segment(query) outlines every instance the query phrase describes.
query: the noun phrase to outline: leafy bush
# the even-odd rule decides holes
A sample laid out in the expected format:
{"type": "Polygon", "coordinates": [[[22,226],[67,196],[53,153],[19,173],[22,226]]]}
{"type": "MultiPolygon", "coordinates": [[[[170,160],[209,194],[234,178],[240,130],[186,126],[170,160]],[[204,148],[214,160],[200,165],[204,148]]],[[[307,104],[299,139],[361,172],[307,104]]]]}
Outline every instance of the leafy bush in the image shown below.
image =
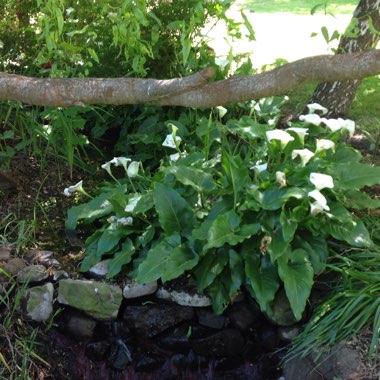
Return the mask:
{"type": "MultiPolygon", "coordinates": [[[[143,164],[124,157],[115,158],[102,166],[115,179],[98,190],[97,195],[87,203],[72,207],[69,211],[66,228],[73,231],[79,224],[96,224],[97,228],[86,241],[86,255],[80,270],[85,271],[104,258],[110,258],[108,278],[116,275],[123,269],[142,283],[158,279],[164,282],[174,279],[188,271],[194,274],[200,292],[206,291],[212,298],[215,312],[221,312],[244,285],[265,312],[271,314],[271,304],[279,287],[284,287],[295,317],[300,320],[313,284],[314,275],[323,272],[329,254],[328,239],[335,239],[356,247],[369,247],[373,245],[365,225],[348,210],[379,206],[379,202],[359,190],[363,187],[379,182],[380,169],[361,163],[361,154],[344,142],[346,132],[353,133],[354,123],[349,120],[325,120],[315,113],[301,117],[304,121],[284,130],[278,130],[267,124],[261,124],[252,117],[245,116],[222,123],[225,110],[219,107],[219,118],[199,118],[193,132],[182,124],[180,129],[173,125],[163,144],[165,149],[177,152],[160,161],[158,169],[151,173],[143,164]],[[114,166],[121,166],[126,175],[117,180],[113,175],[114,166]]],[[[256,110],[264,119],[270,112],[265,110],[274,101],[264,100],[256,105],[256,110]]],[[[81,188],[81,183],[65,190],[67,195],[81,188]]]]}

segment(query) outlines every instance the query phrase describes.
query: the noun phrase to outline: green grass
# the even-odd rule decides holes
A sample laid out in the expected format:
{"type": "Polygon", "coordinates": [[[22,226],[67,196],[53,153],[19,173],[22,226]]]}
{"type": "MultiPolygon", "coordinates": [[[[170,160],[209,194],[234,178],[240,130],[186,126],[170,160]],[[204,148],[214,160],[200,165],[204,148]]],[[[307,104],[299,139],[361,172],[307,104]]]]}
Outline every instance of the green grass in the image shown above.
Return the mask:
{"type": "Polygon", "coordinates": [[[352,14],[357,5],[358,1],[336,0],[332,1],[318,0],[314,0],[310,1],[306,0],[276,0],[272,1],[266,0],[252,0],[246,2],[244,5],[246,9],[253,10],[258,13],[265,13],[288,12],[297,14],[310,15],[310,12],[313,7],[319,4],[322,5],[318,8],[318,12],[325,12],[325,2],[326,4],[326,12],[330,12],[334,14],[352,14]]]}

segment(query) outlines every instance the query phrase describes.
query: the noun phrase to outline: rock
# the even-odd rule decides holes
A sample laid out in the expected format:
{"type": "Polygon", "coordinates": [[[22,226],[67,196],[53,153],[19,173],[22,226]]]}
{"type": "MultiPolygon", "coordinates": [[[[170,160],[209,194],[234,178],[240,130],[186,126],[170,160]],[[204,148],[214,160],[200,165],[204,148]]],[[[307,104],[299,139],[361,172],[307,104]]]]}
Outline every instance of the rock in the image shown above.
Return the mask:
{"type": "Polygon", "coordinates": [[[11,259],[0,267],[11,276],[15,275],[22,269],[26,266],[26,263],[20,258],[16,257],[16,258],[11,259]]]}
{"type": "Polygon", "coordinates": [[[66,271],[62,270],[58,270],[54,273],[53,277],[53,281],[56,282],[62,279],[66,279],[70,278],[70,276],[66,271]]]}
{"type": "Polygon", "coordinates": [[[20,283],[28,283],[39,282],[44,280],[48,278],[48,274],[46,268],[42,265],[29,265],[31,266],[27,266],[20,270],[17,274],[17,281],[20,283]]]}
{"type": "Polygon", "coordinates": [[[273,312],[270,316],[268,314],[268,319],[274,324],[278,326],[291,326],[297,323],[297,321],[294,316],[293,312],[292,312],[290,304],[284,290],[280,290],[276,295],[273,304],[272,308],[273,312]]]}
{"type": "Polygon", "coordinates": [[[164,288],[159,288],[155,296],[160,299],[168,300],[183,306],[198,307],[205,307],[211,305],[211,300],[208,296],[197,293],[190,292],[184,291],[179,291],[173,290],[171,291],[164,288]]]}
{"type": "Polygon", "coordinates": [[[251,303],[244,302],[240,302],[231,305],[228,309],[226,314],[227,314],[231,321],[234,326],[243,331],[249,330],[250,325],[251,326],[261,317],[261,313],[259,309],[255,304],[251,303]]]}
{"type": "Polygon", "coordinates": [[[141,297],[151,294],[155,293],[157,289],[158,285],[157,281],[155,281],[145,284],[140,284],[136,282],[132,279],[128,278],[123,289],[123,294],[124,298],[129,299],[141,297]]]}
{"type": "Polygon", "coordinates": [[[316,369],[313,361],[308,357],[303,357],[297,356],[289,361],[285,362],[284,369],[284,375],[285,379],[294,380],[324,380],[323,375],[316,369]]]}
{"type": "Polygon", "coordinates": [[[136,372],[150,372],[150,373],[162,366],[164,360],[162,357],[149,355],[144,355],[136,360],[135,368],[136,372]]]}
{"type": "Polygon", "coordinates": [[[39,264],[43,265],[47,267],[55,267],[60,265],[59,261],[54,258],[54,254],[52,251],[36,249],[32,249],[25,252],[25,259],[29,262],[33,264],[39,264]]]}
{"type": "Polygon", "coordinates": [[[79,341],[85,339],[91,338],[93,336],[94,330],[97,324],[95,320],[75,312],[73,312],[68,318],[65,328],[70,335],[76,340],[79,341]]]}
{"type": "Polygon", "coordinates": [[[87,275],[92,278],[99,279],[97,280],[105,279],[108,273],[108,264],[110,261],[110,259],[106,260],[103,260],[99,262],[93,266],[88,270],[87,275]]]}
{"type": "Polygon", "coordinates": [[[285,342],[290,342],[297,336],[298,336],[301,330],[301,327],[299,326],[291,326],[287,327],[286,326],[282,327],[279,327],[278,330],[278,334],[279,338],[285,342]]]}
{"type": "Polygon", "coordinates": [[[132,360],[132,356],[130,351],[123,341],[120,339],[115,339],[111,344],[110,348],[110,352],[107,360],[107,364],[111,367],[119,371],[124,370],[132,360]]]}
{"type": "Polygon", "coordinates": [[[226,329],[210,336],[204,338],[196,339],[191,341],[193,350],[198,354],[201,355],[219,357],[225,357],[239,355],[241,352],[244,345],[244,339],[239,330],[233,329],[226,329]]]}
{"type": "Polygon", "coordinates": [[[260,326],[258,333],[260,344],[264,349],[268,351],[272,351],[278,349],[279,345],[279,339],[276,327],[272,325],[268,324],[267,324],[260,326]]]}
{"type": "Polygon", "coordinates": [[[0,261],[8,261],[10,259],[11,255],[11,249],[9,247],[2,245],[0,245],[0,261]]]}
{"type": "Polygon", "coordinates": [[[151,337],[155,336],[169,328],[173,327],[186,320],[192,319],[194,314],[193,309],[188,307],[173,305],[149,305],[145,306],[130,306],[126,307],[123,318],[127,325],[134,329],[139,333],[146,336],[151,337]]]}
{"type": "Polygon", "coordinates": [[[120,288],[106,283],[81,280],[64,279],[59,281],[58,296],[58,302],[75,308],[84,312],[88,315],[98,320],[111,320],[117,317],[122,300],[122,292],[120,288]]]}
{"type": "Polygon", "coordinates": [[[98,322],[94,332],[94,338],[97,340],[101,340],[106,339],[111,337],[115,338],[116,337],[123,338],[121,339],[126,340],[130,338],[131,334],[130,330],[123,321],[119,320],[115,320],[113,321],[106,321],[98,322]]]}
{"type": "Polygon", "coordinates": [[[21,303],[21,309],[28,319],[38,322],[45,322],[49,319],[52,314],[53,308],[53,298],[54,288],[52,283],[47,283],[47,284],[40,286],[33,287],[26,290],[21,303]]]}
{"type": "Polygon", "coordinates": [[[191,347],[187,331],[183,331],[186,330],[181,328],[170,331],[159,339],[159,345],[165,349],[180,353],[184,353],[188,351],[191,347]]]}
{"type": "Polygon", "coordinates": [[[229,321],[227,320],[229,319],[224,316],[220,315],[215,315],[212,310],[206,309],[197,309],[196,312],[199,324],[203,326],[208,327],[219,330],[226,326],[227,325],[229,321]]]}
{"type": "Polygon", "coordinates": [[[187,368],[187,363],[186,356],[183,354],[176,354],[172,356],[170,362],[171,366],[175,368],[175,369],[173,372],[176,374],[178,374],[183,371],[187,368]]]}
{"type": "Polygon", "coordinates": [[[89,342],[86,346],[85,352],[87,357],[92,360],[95,361],[100,361],[105,360],[110,349],[111,345],[111,344],[108,339],[104,340],[95,342],[89,342]]]}

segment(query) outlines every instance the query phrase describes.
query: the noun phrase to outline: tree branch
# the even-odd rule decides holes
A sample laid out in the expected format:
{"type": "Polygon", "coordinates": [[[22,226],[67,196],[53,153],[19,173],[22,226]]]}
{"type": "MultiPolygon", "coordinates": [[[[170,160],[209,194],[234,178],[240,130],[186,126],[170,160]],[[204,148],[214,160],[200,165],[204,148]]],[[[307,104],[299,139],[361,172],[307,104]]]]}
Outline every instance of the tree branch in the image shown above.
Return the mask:
{"type": "Polygon", "coordinates": [[[30,104],[57,107],[65,107],[75,105],[98,104],[146,104],[180,106],[199,108],[206,108],[244,101],[255,100],[265,97],[285,94],[303,83],[342,81],[362,78],[380,74],[380,49],[358,53],[334,55],[324,55],[306,58],[287,64],[265,73],[249,76],[234,76],[227,79],[208,83],[209,79],[214,75],[214,70],[210,68],[188,77],[167,80],[128,78],[32,78],[4,73],[0,73],[0,100],[16,100],[30,104]]]}

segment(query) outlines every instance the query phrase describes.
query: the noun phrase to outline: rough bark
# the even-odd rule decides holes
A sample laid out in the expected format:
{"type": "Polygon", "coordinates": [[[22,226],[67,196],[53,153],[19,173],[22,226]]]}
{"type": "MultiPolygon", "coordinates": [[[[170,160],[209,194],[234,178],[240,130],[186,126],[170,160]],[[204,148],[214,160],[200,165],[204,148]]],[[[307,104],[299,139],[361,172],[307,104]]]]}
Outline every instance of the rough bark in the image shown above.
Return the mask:
{"type": "Polygon", "coordinates": [[[297,86],[306,83],[341,81],[357,79],[380,74],[380,49],[371,51],[337,55],[325,55],[306,58],[287,64],[265,73],[249,76],[234,76],[227,79],[214,82],[207,82],[213,75],[214,71],[210,68],[188,77],[166,80],[127,78],[33,78],[3,73],[0,73],[0,100],[15,100],[30,104],[57,107],[66,107],[75,105],[98,104],[146,104],[180,106],[199,108],[206,108],[244,101],[255,100],[265,97],[286,94],[297,86]]]}
{"type": "MultiPolygon", "coordinates": [[[[357,38],[342,36],[338,48],[338,54],[351,53],[373,49],[379,41],[379,34],[373,33],[369,26],[371,21],[376,30],[380,31],[380,0],[361,0],[353,14],[353,21],[357,20],[357,26],[360,32],[357,38]]],[[[328,83],[320,83],[316,89],[312,97],[311,103],[317,103],[323,105],[329,109],[327,117],[345,117],[355,97],[356,92],[361,82],[359,79],[344,81],[336,81],[328,83]]]]}

